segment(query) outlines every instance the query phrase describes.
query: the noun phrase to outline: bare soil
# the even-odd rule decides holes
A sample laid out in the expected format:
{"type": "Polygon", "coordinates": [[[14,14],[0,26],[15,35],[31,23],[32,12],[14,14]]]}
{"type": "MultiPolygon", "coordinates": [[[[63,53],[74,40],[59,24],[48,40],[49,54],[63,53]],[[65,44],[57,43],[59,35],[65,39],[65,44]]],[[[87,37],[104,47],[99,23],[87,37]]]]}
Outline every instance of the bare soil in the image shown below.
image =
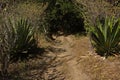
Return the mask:
{"type": "MultiPolygon", "coordinates": [[[[63,52],[59,51],[56,53],[54,52],[52,53],[57,55],[56,60],[59,60],[59,62],[62,62],[60,70],[60,71],[64,73],[62,75],[65,77],[64,80],[116,80],[120,80],[120,67],[119,56],[115,57],[116,56],[110,56],[106,59],[103,59],[105,58],[98,55],[97,54],[94,50],[90,43],[89,37],[84,36],[78,37],[76,37],[71,35],[69,36],[61,36],[56,38],[56,41],[61,43],[52,45],[53,47],[58,49],[62,49],[64,50],[63,52]]],[[[64,79],[53,79],[56,80],[62,80],[64,79]]],[[[60,66],[55,66],[58,67],[60,66]]]]}
{"type": "MultiPolygon", "coordinates": [[[[60,47],[66,50],[65,52],[58,55],[58,58],[60,58],[60,60],[63,60],[63,66],[62,66],[64,70],[64,71],[66,74],[65,73],[66,79],[67,80],[91,80],[89,76],[82,71],[81,66],[82,65],[78,65],[76,52],[79,51],[76,49],[81,49],[82,46],[80,47],[75,48],[76,44],[76,40],[75,40],[74,36],[68,36],[66,37],[62,36],[58,38],[57,39],[61,41],[62,45],[60,47]]],[[[84,44],[83,42],[82,44],[84,44]]]]}
{"type": "Polygon", "coordinates": [[[21,62],[16,65],[17,64],[11,64],[10,68],[10,72],[14,72],[13,74],[20,77],[15,77],[14,75],[15,80],[120,80],[120,58],[118,55],[117,57],[111,56],[106,59],[98,55],[94,51],[91,45],[88,37],[84,36],[76,37],[72,35],[68,35],[70,36],[62,36],[56,37],[56,40],[52,42],[48,42],[50,43],[41,40],[39,44],[43,44],[39,46],[46,48],[44,54],[40,55],[42,56],[37,56],[36,58],[30,59],[26,62],[21,62]],[[18,74],[20,75],[17,75],[18,74]]]}

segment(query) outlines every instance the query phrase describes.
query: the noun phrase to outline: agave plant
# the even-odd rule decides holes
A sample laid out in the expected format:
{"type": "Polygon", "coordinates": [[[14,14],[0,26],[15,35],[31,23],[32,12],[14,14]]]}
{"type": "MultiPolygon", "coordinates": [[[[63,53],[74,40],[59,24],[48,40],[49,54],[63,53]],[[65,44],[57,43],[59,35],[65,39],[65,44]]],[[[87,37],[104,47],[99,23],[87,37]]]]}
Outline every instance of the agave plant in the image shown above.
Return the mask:
{"type": "MultiPolygon", "coordinates": [[[[21,19],[19,20],[15,22],[16,21],[9,20],[9,26],[12,26],[12,32],[14,33],[15,37],[15,45],[12,50],[11,57],[11,59],[16,59],[20,57],[25,57],[20,55],[22,55],[22,53],[28,53],[28,51],[29,51],[34,48],[36,48],[37,45],[34,37],[35,30],[33,26],[31,26],[27,19],[21,19]]],[[[24,55],[26,54],[23,54],[24,55]]]]}
{"type": "Polygon", "coordinates": [[[33,27],[29,24],[28,20],[22,19],[16,23],[15,22],[15,26],[14,30],[16,31],[14,31],[16,35],[16,44],[15,48],[14,48],[16,52],[19,52],[26,51],[35,46],[34,32],[34,27],[33,27]]]}
{"type": "Polygon", "coordinates": [[[4,79],[2,80],[6,80],[8,72],[7,70],[9,66],[10,60],[12,58],[15,56],[19,57],[18,53],[24,53],[22,52],[27,51],[31,49],[31,48],[36,46],[34,38],[34,29],[28,22],[28,20],[24,19],[18,20],[20,21],[13,22],[13,21],[9,19],[4,25],[0,26],[0,55],[1,71],[2,75],[4,79]]]}
{"type": "Polygon", "coordinates": [[[115,20],[115,18],[110,18],[112,19],[108,18],[106,18],[102,20],[97,22],[97,24],[91,31],[91,35],[92,43],[96,49],[97,52],[102,55],[106,57],[112,53],[115,52],[115,51],[119,44],[120,40],[120,30],[119,19],[115,20]]]}
{"type": "Polygon", "coordinates": [[[11,59],[14,59],[16,56],[16,59],[21,56],[18,55],[23,55],[20,53],[26,53],[33,48],[36,47],[36,41],[35,43],[34,33],[35,31],[33,30],[35,30],[33,26],[31,26],[27,19],[22,19],[15,21],[11,19],[8,19],[6,24],[4,25],[9,27],[12,29],[10,30],[11,32],[12,33],[8,33],[14,36],[13,39],[14,37],[14,41],[12,42],[14,45],[13,47],[12,45],[11,54],[11,59]]]}

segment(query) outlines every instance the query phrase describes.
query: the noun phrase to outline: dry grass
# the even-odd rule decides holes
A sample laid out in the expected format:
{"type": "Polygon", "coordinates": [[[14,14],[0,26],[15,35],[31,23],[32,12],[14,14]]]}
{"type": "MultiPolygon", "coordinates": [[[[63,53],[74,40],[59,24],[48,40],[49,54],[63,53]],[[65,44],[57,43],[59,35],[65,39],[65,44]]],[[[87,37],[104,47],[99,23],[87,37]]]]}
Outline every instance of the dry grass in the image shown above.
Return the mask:
{"type": "Polygon", "coordinates": [[[109,3],[104,0],[88,0],[90,1],[86,0],[75,0],[79,3],[77,4],[82,4],[84,7],[83,8],[85,16],[84,16],[86,24],[85,23],[85,25],[90,26],[91,24],[95,24],[96,22],[96,18],[108,16],[110,16],[108,17],[113,16],[120,17],[120,13],[119,15],[120,11],[120,7],[113,6],[113,5],[109,3]],[[89,22],[89,25],[86,25],[88,24],[89,22]]]}
{"type": "Polygon", "coordinates": [[[49,55],[49,53],[47,53],[45,54],[39,55],[39,54],[35,57],[28,59],[25,61],[20,61],[13,63],[11,63],[8,70],[10,75],[10,80],[43,80],[47,77],[43,75],[47,72],[48,68],[50,68],[51,63],[55,60],[55,55],[49,55]]]}
{"type": "Polygon", "coordinates": [[[83,38],[79,39],[80,40],[76,42],[75,50],[77,51],[76,53],[78,61],[78,64],[81,65],[82,65],[83,72],[84,72],[89,75],[92,79],[93,80],[119,80],[120,78],[120,64],[119,59],[120,61],[119,57],[117,57],[111,56],[104,60],[103,57],[100,56],[95,53],[91,52],[90,49],[91,51],[89,40],[87,37],[81,37],[83,38]]]}

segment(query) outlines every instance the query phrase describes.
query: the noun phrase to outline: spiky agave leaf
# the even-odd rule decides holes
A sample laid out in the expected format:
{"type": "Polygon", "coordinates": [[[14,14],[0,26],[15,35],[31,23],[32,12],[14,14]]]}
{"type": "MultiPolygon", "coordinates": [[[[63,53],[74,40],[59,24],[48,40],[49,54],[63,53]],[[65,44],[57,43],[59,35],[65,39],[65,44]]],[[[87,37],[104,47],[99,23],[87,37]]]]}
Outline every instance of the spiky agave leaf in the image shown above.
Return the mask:
{"type": "Polygon", "coordinates": [[[35,46],[34,33],[34,28],[29,24],[28,20],[24,19],[21,19],[21,20],[17,22],[15,26],[16,26],[17,39],[16,42],[16,48],[15,46],[16,51],[21,52],[26,50],[26,51],[30,49],[31,47],[35,46]]]}
{"type": "Polygon", "coordinates": [[[113,18],[109,19],[111,18],[106,18],[103,23],[98,22],[96,27],[93,28],[95,29],[91,31],[91,37],[93,41],[93,45],[94,45],[98,53],[102,54],[100,55],[105,55],[106,52],[108,55],[112,53],[114,50],[115,52],[115,48],[119,46],[118,45],[120,41],[120,27],[119,20],[114,21],[116,20],[113,18]]]}
{"type": "Polygon", "coordinates": [[[8,20],[8,21],[5,25],[5,26],[10,28],[9,32],[10,30],[10,33],[8,34],[12,35],[11,38],[12,36],[14,40],[12,40],[14,41],[10,43],[15,45],[13,46],[12,47],[12,55],[15,55],[13,54],[17,55],[17,53],[22,53],[23,51],[27,51],[33,47],[37,46],[36,45],[34,37],[34,31],[35,33],[34,29],[35,30],[33,26],[31,26],[27,19],[22,19],[14,21],[15,20],[9,19],[8,20]]]}

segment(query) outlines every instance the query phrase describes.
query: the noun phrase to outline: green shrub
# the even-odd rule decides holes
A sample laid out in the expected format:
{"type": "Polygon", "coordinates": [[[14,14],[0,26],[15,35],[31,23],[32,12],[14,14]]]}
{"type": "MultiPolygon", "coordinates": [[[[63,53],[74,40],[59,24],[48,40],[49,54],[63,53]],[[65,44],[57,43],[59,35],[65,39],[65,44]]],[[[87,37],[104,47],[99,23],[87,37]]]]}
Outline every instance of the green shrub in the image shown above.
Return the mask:
{"type": "Polygon", "coordinates": [[[84,27],[84,20],[82,16],[82,10],[78,9],[78,7],[70,0],[54,0],[53,2],[49,2],[48,8],[46,9],[47,17],[46,15],[46,20],[48,24],[48,32],[53,33],[57,33],[55,32],[60,31],[66,34],[72,34],[81,32],[85,30],[84,27]]]}
{"type": "Polygon", "coordinates": [[[91,36],[92,42],[94,46],[95,47],[97,52],[101,55],[106,56],[106,57],[114,52],[115,52],[115,51],[119,44],[120,40],[120,30],[119,19],[115,20],[114,18],[110,19],[111,18],[107,18],[102,20],[101,20],[97,22],[97,25],[93,28],[91,32],[91,36]]]}

